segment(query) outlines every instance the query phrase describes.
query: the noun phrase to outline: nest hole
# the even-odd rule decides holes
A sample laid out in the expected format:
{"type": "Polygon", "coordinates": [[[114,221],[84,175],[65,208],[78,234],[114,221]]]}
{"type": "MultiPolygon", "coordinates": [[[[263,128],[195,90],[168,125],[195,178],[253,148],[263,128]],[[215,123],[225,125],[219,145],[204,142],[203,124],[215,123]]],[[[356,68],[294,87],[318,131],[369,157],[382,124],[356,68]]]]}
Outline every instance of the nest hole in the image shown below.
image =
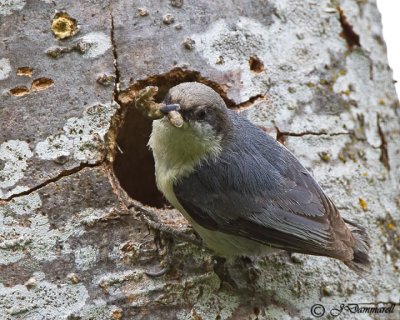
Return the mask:
{"type": "Polygon", "coordinates": [[[151,151],[148,149],[147,144],[151,131],[152,121],[141,115],[136,109],[132,107],[128,111],[125,116],[124,123],[118,133],[117,140],[118,150],[116,150],[115,159],[113,165],[114,172],[122,188],[127,192],[130,197],[139,201],[146,205],[162,208],[166,203],[162,195],[158,190],[156,186],[154,172],[154,160],[151,151]]]}
{"type": "Polygon", "coordinates": [[[218,84],[202,77],[200,73],[181,69],[175,69],[165,74],[150,77],[144,80],[140,80],[136,82],[128,89],[120,93],[119,97],[119,101],[123,106],[122,120],[117,132],[116,142],[118,147],[115,151],[113,166],[114,173],[119,181],[120,185],[128,194],[132,198],[146,205],[158,208],[164,208],[169,204],[157,188],[155,178],[154,160],[152,154],[147,145],[151,132],[152,124],[152,120],[145,117],[134,107],[134,98],[139,91],[147,86],[156,86],[160,89],[154,99],[158,102],[162,102],[170,88],[183,82],[201,82],[211,87],[222,95],[228,106],[233,103],[227,98],[225,93],[218,84]]]}

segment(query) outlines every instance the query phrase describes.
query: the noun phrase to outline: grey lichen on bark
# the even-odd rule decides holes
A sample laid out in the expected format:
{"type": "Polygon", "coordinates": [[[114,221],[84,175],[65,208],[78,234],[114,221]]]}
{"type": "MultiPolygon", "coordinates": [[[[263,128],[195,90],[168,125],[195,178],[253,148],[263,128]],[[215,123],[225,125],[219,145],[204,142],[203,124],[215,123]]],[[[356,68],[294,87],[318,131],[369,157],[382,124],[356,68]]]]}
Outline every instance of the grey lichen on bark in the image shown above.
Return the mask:
{"type": "MultiPolygon", "coordinates": [[[[231,3],[220,1],[149,1],[145,4],[127,1],[88,1],[66,3],[59,1],[4,1],[0,9],[0,121],[0,317],[6,319],[254,319],[311,318],[311,306],[320,302],[327,311],[346,302],[400,302],[399,270],[400,266],[400,145],[399,106],[387,61],[379,14],[374,1],[246,1],[231,3]],[[313,174],[344,216],[365,226],[371,237],[372,272],[362,278],[336,261],[327,258],[281,253],[254,261],[259,274],[254,278],[239,264],[228,266],[229,274],[218,268],[210,251],[197,247],[186,221],[174,210],[167,206],[155,189],[151,158],[145,145],[151,124],[134,112],[132,104],[141,88],[152,85],[160,88],[155,98],[159,103],[169,87],[183,81],[199,81],[210,85],[222,95],[229,107],[235,108],[289,148],[313,174]],[[150,230],[142,217],[145,212],[155,212],[159,218],[152,226],[163,223],[171,230],[187,230],[188,242],[176,239],[172,258],[174,269],[160,279],[149,278],[145,273],[162,265],[164,240],[172,235],[150,230]],[[66,39],[56,39],[51,28],[54,16],[68,17],[80,27],[66,39]],[[165,23],[166,14],[174,18],[165,23]]],[[[399,318],[398,306],[386,317],[399,318]]],[[[356,319],[359,315],[347,313],[342,318],[356,319]]]]}

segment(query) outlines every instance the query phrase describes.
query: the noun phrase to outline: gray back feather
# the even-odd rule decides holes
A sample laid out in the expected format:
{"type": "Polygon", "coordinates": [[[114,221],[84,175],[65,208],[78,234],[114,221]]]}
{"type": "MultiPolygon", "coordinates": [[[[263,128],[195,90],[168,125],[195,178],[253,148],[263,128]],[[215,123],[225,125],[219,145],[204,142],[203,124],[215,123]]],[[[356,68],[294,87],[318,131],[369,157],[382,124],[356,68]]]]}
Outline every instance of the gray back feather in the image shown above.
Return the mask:
{"type": "Polygon", "coordinates": [[[305,253],[330,256],[344,260],[351,260],[353,256],[354,238],[331,201],[308,172],[288,150],[248,121],[231,111],[227,111],[232,124],[230,132],[226,134],[223,141],[224,149],[219,158],[213,160],[209,159],[201,162],[194,172],[174,185],[174,190],[178,200],[195,221],[206,228],[242,236],[272,246],[305,253]]]}

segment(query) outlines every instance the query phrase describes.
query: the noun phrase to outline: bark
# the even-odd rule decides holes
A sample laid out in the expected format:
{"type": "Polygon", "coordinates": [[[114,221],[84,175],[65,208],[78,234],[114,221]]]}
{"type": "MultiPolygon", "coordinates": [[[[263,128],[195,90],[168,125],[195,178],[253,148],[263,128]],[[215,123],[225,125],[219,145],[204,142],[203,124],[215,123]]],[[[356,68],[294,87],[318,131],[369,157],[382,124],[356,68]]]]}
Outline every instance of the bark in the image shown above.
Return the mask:
{"type": "MultiPolygon", "coordinates": [[[[0,6],[0,257],[0,314],[2,319],[264,319],[313,318],[312,305],[321,304],[327,317],[331,309],[347,303],[400,303],[400,174],[400,128],[399,106],[386,56],[379,13],[373,0],[311,1],[142,1],[81,1],[77,2],[2,0],[0,6]],[[372,272],[360,277],[336,260],[284,252],[254,261],[257,274],[248,271],[248,266],[238,263],[221,267],[210,252],[195,245],[196,240],[182,217],[167,205],[155,187],[153,161],[146,146],[151,123],[132,108],[132,101],[139,90],[149,85],[159,86],[159,100],[170,87],[184,81],[200,81],[211,86],[221,94],[227,103],[287,146],[313,174],[344,216],[366,226],[371,237],[372,272]],[[172,255],[173,269],[157,280],[147,276],[146,271],[159,269],[165,259],[165,242],[175,230],[184,231],[189,242],[176,239],[172,255]],[[155,212],[160,221],[150,221],[151,226],[166,225],[166,232],[156,232],[143,221],[152,219],[148,212],[155,212]]],[[[367,318],[398,319],[400,308],[397,304],[393,313],[363,315],[367,318]]],[[[355,319],[361,315],[344,310],[338,318],[355,319]]]]}

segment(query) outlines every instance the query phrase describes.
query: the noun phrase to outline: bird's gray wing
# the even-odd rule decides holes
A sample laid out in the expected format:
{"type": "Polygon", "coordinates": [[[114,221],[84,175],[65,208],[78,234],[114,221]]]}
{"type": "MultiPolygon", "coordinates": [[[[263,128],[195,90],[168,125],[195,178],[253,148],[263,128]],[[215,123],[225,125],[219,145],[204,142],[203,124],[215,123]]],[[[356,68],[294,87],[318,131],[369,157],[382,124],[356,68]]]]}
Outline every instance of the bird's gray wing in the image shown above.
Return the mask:
{"type": "Polygon", "coordinates": [[[345,260],[351,259],[353,254],[354,239],[331,200],[326,195],[308,172],[288,150],[261,132],[252,132],[246,136],[254,141],[253,147],[248,147],[243,139],[239,139],[233,146],[226,150],[218,159],[201,163],[192,174],[176,182],[174,186],[174,191],[178,200],[183,207],[197,223],[206,228],[244,237],[275,247],[304,253],[329,256],[345,260]]]}

